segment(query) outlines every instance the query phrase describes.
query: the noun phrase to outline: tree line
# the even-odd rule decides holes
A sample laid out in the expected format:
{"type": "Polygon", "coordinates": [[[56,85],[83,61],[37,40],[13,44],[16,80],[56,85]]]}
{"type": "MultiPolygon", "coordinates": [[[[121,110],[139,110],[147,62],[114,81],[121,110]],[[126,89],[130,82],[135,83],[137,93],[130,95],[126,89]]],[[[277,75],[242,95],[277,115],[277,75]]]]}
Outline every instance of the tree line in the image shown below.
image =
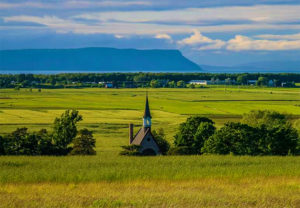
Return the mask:
{"type": "MultiPolygon", "coordinates": [[[[161,151],[162,155],[191,155],[214,154],[225,155],[229,154],[236,155],[250,155],[254,156],[259,155],[279,155],[283,156],[288,155],[300,155],[300,138],[298,132],[291,124],[287,115],[281,114],[275,111],[252,111],[249,113],[244,115],[241,122],[229,122],[219,129],[216,129],[213,121],[209,118],[198,116],[192,116],[180,125],[177,132],[174,137],[173,145],[171,148],[164,135],[163,128],[153,132],[154,137],[157,141],[159,147],[161,151]]],[[[120,154],[123,155],[141,155],[139,152],[139,146],[135,145],[130,145],[128,146],[123,146],[123,149],[120,154]]]]}
{"type": "Polygon", "coordinates": [[[267,85],[266,80],[274,80],[275,86],[279,86],[284,82],[288,84],[300,82],[300,74],[287,73],[269,74],[250,73],[234,74],[221,73],[217,74],[211,73],[141,73],[77,73],[55,74],[0,74],[0,88],[21,88],[19,87],[28,88],[63,88],[100,87],[104,87],[103,81],[113,83],[114,87],[122,88],[141,87],[187,87],[186,84],[192,80],[236,80],[235,84],[247,84],[247,80],[258,80],[259,85],[267,85]]]}
{"type": "Polygon", "coordinates": [[[93,155],[97,152],[94,150],[96,141],[93,137],[92,132],[87,129],[77,130],[77,123],[82,120],[82,117],[77,110],[67,110],[60,117],[55,119],[52,128],[52,132],[48,132],[45,128],[37,132],[28,132],[28,128],[19,128],[11,133],[4,135],[0,136],[0,155],[57,155],[55,156],[64,155],[93,155]]]}
{"type": "Polygon", "coordinates": [[[174,138],[174,148],[170,149],[169,154],[216,154],[227,155],[225,154],[242,155],[300,155],[300,139],[297,131],[289,121],[287,116],[274,111],[270,111],[252,111],[248,114],[244,115],[241,122],[227,122],[224,126],[217,130],[214,125],[213,121],[204,117],[194,116],[187,119],[187,121],[181,124],[177,133],[174,138]]]}

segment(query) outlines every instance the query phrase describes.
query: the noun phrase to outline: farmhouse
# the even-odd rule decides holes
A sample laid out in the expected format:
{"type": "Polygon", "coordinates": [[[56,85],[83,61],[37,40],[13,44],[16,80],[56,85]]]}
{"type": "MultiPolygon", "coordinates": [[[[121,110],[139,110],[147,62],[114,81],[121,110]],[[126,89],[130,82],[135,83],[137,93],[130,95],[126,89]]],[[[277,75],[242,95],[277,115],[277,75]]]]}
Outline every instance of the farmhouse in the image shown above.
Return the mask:
{"type": "Polygon", "coordinates": [[[193,80],[189,81],[189,84],[200,85],[206,85],[210,84],[211,81],[209,80],[193,80]]]}
{"type": "Polygon", "coordinates": [[[148,98],[148,96],[146,96],[146,101],[144,114],[143,119],[143,125],[141,129],[139,130],[135,136],[133,136],[133,124],[129,124],[129,144],[132,145],[139,145],[140,147],[139,151],[144,155],[158,155],[160,154],[160,150],[156,141],[152,133],[151,132],[151,124],[152,126],[151,120],[151,116],[148,98]]]}

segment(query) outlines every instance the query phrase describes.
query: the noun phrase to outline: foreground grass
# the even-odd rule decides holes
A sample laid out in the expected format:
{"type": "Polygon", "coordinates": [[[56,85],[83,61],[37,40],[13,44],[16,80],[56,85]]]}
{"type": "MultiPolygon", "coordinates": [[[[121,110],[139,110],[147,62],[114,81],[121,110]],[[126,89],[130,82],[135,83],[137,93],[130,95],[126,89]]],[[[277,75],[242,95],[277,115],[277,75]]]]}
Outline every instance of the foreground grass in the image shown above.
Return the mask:
{"type": "Polygon", "coordinates": [[[107,153],[103,152],[96,156],[78,157],[0,157],[0,207],[141,207],[300,207],[300,157],[262,157],[208,156],[144,157],[121,157],[113,153],[107,153]]]}
{"type": "Polygon", "coordinates": [[[286,177],[300,177],[300,157],[253,157],[245,156],[241,157],[235,156],[179,156],[157,157],[122,157],[117,155],[106,153],[101,154],[97,156],[90,156],[82,157],[78,156],[70,157],[0,157],[0,183],[24,183],[47,182],[65,183],[98,182],[119,182],[141,180],[174,180],[192,180],[208,178],[223,178],[234,179],[238,178],[275,177],[281,176],[286,177]]]}
{"type": "Polygon", "coordinates": [[[258,177],[239,179],[234,181],[226,179],[210,179],[179,181],[143,181],[139,180],[128,182],[108,183],[108,182],[69,184],[68,185],[56,183],[20,184],[6,184],[0,188],[0,207],[69,207],[192,207],[258,207],[262,208],[277,207],[300,207],[300,191],[299,186],[300,182],[300,178],[276,177],[272,177],[264,178],[258,177]]]}

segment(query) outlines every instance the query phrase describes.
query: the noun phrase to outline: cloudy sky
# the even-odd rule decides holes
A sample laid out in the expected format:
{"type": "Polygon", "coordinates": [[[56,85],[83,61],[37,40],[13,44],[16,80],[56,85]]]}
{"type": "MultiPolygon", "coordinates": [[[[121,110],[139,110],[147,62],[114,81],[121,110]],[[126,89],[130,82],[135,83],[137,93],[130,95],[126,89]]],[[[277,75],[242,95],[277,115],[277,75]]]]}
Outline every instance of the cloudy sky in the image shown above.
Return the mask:
{"type": "Polygon", "coordinates": [[[6,0],[0,0],[0,49],[45,48],[74,48],[95,46],[125,48],[152,49],[179,49],[186,56],[199,64],[216,65],[236,65],[251,62],[268,61],[299,60],[300,54],[300,0],[191,0],[187,1],[167,0],[49,0],[6,0]]]}

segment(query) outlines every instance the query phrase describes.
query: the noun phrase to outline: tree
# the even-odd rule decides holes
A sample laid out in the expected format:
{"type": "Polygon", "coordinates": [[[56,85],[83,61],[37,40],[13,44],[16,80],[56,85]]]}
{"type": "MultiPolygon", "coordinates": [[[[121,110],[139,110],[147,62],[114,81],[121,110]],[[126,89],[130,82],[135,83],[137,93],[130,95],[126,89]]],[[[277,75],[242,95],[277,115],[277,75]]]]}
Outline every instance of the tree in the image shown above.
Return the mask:
{"type": "Polygon", "coordinates": [[[243,116],[242,122],[251,126],[252,127],[256,128],[260,135],[259,136],[258,147],[261,155],[277,155],[298,154],[300,153],[298,149],[300,140],[296,129],[292,127],[292,124],[288,121],[288,116],[275,111],[265,110],[263,111],[259,110],[257,111],[253,111],[243,116]]]}
{"type": "Polygon", "coordinates": [[[165,134],[163,129],[161,128],[157,130],[158,131],[154,130],[152,132],[153,136],[157,143],[160,150],[163,155],[166,155],[170,148],[170,144],[168,142],[165,138],[165,134]]]}
{"type": "Polygon", "coordinates": [[[150,85],[151,88],[157,88],[161,87],[161,85],[159,81],[157,80],[151,80],[150,85]]]}
{"type": "Polygon", "coordinates": [[[249,114],[244,114],[241,122],[249,125],[253,127],[260,127],[262,124],[266,126],[267,127],[271,127],[277,125],[283,125],[287,123],[288,121],[288,116],[275,111],[265,110],[253,110],[248,113],[249,114]]]}
{"type": "Polygon", "coordinates": [[[175,88],[176,86],[176,85],[175,81],[171,81],[167,83],[169,84],[167,86],[170,88],[175,88]]]}
{"type": "Polygon", "coordinates": [[[268,85],[268,80],[269,82],[268,78],[261,76],[258,78],[257,84],[256,82],[257,86],[264,86],[268,85]]]}
{"type": "Polygon", "coordinates": [[[52,142],[52,138],[50,134],[49,135],[46,129],[41,129],[38,133],[37,131],[37,135],[39,139],[38,142],[38,150],[41,156],[42,155],[55,155],[55,148],[52,142]]]}
{"type": "Polygon", "coordinates": [[[183,80],[179,80],[181,81],[178,81],[176,85],[177,85],[178,88],[185,88],[186,86],[185,82],[183,80]]]}
{"type": "Polygon", "coordinates": [[[95,155],[96,153],[95,149],[94,151],[96,141],[93,137],[92,131],[87,130],[89,129],[84,129],[79,131],[79,135],[73,140],[73,148],[70,154],[73,155],[95,155]]]}
{"type": "Polygon", "coordinates": [[[257,145],[258,139],[258,135],[256,129],[245,124],[237,123],[229,122],[231,123],[226,123],[224,127],[223,127],[205,141],[202,150],[203,153],[220,154],[227,154],[231,153],[237,155],[257,155],[258,153],[257,145]]]}
{"type": "Polygon", "coordinates": [[[4,140],[3,145],[5,154],[10,155],[39,155],[38,146],[38,138],[36,134],[27,132],[27,128],[19,128],[13,132],[5,137],[4,140]]]}
{"type": "Polygon", "coordinates": [[[295,155],[300,153],[298,148],[300,143],[297,131],[290,123],[288,123],[281,125],[277,125],[270,127],[268,127],[264,124],[259,127],[260,137],[260,139],[258,145],[259,150],[262,155],[286,155],[290,154],[295,155]]]}
{"type": "Polygon", "coordinates": [[[194,141],[193,148],[195,153],[200,154],[201,154],[201,149],[204,145],[204,143],[209,137],[213,135],[216,129],[213,123],[209,122],[201,122],[194,136],[194,141]]]}
{"type": "Polygon", "coordinates": [[[237,78],[237,83],[241,85],[243,85],[247,84],[247,75],[243,74],[241,76],[240,74],[237,78]]]}
{"type": "Polygon", "coordinates": [[[197,154],[200,153],[201,145],[205,139],[206,140],[214,131],[214,122],[206,117],[192,116],[187,119],[184,123],[180,124],[179,129],[177,133],[174,137],[174,143],[176,147],[183,146],[187,147],[191,150],[188,152],[193,152],[193,154],[197,154]],[[206,124],[201,124],[203,123],[208,123],[206,124]]]}
{"type": "Polygon", "coordinates": [[[82,116],[75,110],[70,111],[69,109],[62,114],[60,118],[56,118],[54,122],[53,133],[53,137],[54,145],[56,146],[58,155],[59,154],[69,154],[67,153],[71,150],[67,147],[73,140],[76,137],[77,133],[77,128],[76,126],[77,122],[81,121],[82,120],[82,116]]]}

